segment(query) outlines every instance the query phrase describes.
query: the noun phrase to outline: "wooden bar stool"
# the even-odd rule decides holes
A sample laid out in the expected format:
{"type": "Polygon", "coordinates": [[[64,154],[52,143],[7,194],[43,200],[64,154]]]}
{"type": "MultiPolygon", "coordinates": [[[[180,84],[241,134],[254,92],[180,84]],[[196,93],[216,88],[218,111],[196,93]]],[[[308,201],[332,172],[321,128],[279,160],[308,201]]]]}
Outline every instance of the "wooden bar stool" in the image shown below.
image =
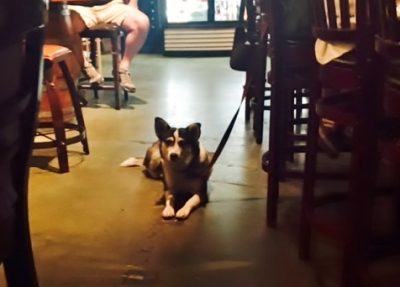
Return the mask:
{"type": "MultiPolygon", "coordinates": [[[[119,69],[120,55],[124,53],[125,35],[121,27],[114,24],[109,24],[105,23],[96,25],[81,32],[80,35],[83,38],[88,38],[90,41],[90,57],[93,64],[98,69],[97,63],[102,60],[101,59],[97,52],[96,39],[110,39],[111,43],[112,71],[112,77],[104,77],[105,82],[98,84],[90,84],[83,82],[79,83],[78,89],[89,89],[93,90],[95,98],[98,99],[98,90],[110,90],[114,91],[115,101],[115,109],[120,110],[120,87],[118,69],[119,69]]],[[[128,92],[124,90],[124,100],[128,101],[128,92]]]]}
{"type": "Polygon", "coordinates": [[[54,147],[57,149],[57,154],[59,165],[59,173],[69,172],[69,167],[67,150],[67,146],[74,143],[81,142],[83,146],[83,150],[85,154],[89,154],[89,149],[85,125],[77,91],[66,62],[73,54],[68,48],[57,45],[45,44],[43,49],[44,63],[44,81],[45,91],[43,94],[41,106],[39,114],[39,119],[34,146],[35,149],[51,148],[54,147]]]}

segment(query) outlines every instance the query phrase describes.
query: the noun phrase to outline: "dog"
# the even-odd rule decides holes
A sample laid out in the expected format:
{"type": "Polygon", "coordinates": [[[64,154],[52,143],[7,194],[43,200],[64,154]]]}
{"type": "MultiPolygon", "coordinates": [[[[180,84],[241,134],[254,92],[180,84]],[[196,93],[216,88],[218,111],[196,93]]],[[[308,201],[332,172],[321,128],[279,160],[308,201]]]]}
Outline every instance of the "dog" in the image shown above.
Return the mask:
{"type": "Polygon", "coordinates": [[[201,132],[201,123],[192,123],[185,128],[178,128],[172,127],[162,118],[156,117],[154,123],[155,132],[158,139],[152,146],[147,149],[143,164],[145,168],[145,174],[149,177],[157,179],[162,179],[164,186],[164,199],[165,205],[161,215],[165,219],[170,219],[175,218],[181,220],[187,219],[193,210],[202,205],[208,202],[207,184],[211,173],[210,163],[212,155],[200,144],[199,140],[201,132]],[[178,204],[179,200],[183,200],[181,208],[178,204]]]}

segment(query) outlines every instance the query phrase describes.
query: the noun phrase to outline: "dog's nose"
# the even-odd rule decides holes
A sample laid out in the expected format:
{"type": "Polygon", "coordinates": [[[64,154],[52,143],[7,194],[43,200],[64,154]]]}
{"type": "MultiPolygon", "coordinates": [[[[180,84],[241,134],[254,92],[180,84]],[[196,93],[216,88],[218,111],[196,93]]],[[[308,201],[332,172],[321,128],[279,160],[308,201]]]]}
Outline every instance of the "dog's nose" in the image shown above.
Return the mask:
{"type": "Polygon", "coordinates": [[[178,158],[178,154],[174,153],[171,153],[170,156],[171,161],[176,161],[178,158]]]}

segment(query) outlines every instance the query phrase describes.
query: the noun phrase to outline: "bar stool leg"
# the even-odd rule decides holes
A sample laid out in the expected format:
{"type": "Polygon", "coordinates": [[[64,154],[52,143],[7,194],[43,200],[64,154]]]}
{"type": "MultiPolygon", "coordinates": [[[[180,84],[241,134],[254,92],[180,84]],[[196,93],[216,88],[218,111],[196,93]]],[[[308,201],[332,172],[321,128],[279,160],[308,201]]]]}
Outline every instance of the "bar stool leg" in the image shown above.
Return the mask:
{"type": "Polygon", "coordinates": [[[114,83],[115,103],[115,109],[119,110],[120,108],[120,99],[119,92],[120,88],[119,79],[119,64],[118,66],[119,60],[119,55],[118,42],[117,37],[112,37],[111,40],[112,55],[113,73],[114,83]]]}
{"type": "Polygon", "coordinates": [[[66,146],[66,138],[64,126],[64,122],[61,104],[57,93],[54,87],[54,83],[47,81],[46,84],[47,92],[49,103],[51,110],[51,114],[55,136],[57,154],[59,165],[59,169],[60,173],[69,172],[69,168],[67,151],[66,146]]]}
{"type": "MultiPolygon", "coordinates": [[[[97,63],[97,59],[98,55],[97,54],[97,50],[95,38],[89,38],[90,48],[90,58],[92,63],[96,69],[98,68],[97,63]]],[[[95,99],[99,99],[98,92],[98,88],[97,90],[96,85],[92,85],[93,87],[94,97],[95,99]]]]}
{"type": "MultiPolygon", "coordinates": [[[[121,57],[123,57],[123,56],[125,52],[125,35],[122,31],[120,35],[119,34],[120,49],[119,49],[121,57]]],[[[125,90],[123,90],[124,96],[124,100],[127,101],[128,101],[128,99],[129,93],[125,90]]]]}
{"type": "Polygon", "coordinates": [[[61,69],[70,93],[71,99],[73,106],[79,129],[79,133],[83,135],[81,143],[82,143],[85,154],[89,154],[89,149],[86,131],[86,129],[82,112],[80,104],[78,100],[79,96],[77,91],[70,73],[66,64],[65,61],[60,61],[59,65],[61,69]]]}

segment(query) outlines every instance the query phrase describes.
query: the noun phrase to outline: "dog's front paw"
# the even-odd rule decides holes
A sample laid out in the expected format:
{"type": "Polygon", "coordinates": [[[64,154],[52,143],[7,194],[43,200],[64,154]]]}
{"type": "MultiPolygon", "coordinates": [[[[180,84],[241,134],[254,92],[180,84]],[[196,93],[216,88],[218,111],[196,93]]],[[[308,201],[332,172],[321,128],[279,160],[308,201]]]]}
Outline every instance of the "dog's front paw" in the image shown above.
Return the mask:
{"type": "Polygon", "coordinates": [[[162,212],[162,217],[165,219],[169,219],[174,217],[175,215],[174,207],[173,209],[171,206],[167,206],[167,208],[166,206],[162,212]]]}
{"type": "Polygon", "coordinates": [[[176,216],[177,219],[183,220],[188,218],[190,214],[191,210],[190,208],[186,208],[185,207],[181,208],[181,209],[177,211],[176,216]]]}

